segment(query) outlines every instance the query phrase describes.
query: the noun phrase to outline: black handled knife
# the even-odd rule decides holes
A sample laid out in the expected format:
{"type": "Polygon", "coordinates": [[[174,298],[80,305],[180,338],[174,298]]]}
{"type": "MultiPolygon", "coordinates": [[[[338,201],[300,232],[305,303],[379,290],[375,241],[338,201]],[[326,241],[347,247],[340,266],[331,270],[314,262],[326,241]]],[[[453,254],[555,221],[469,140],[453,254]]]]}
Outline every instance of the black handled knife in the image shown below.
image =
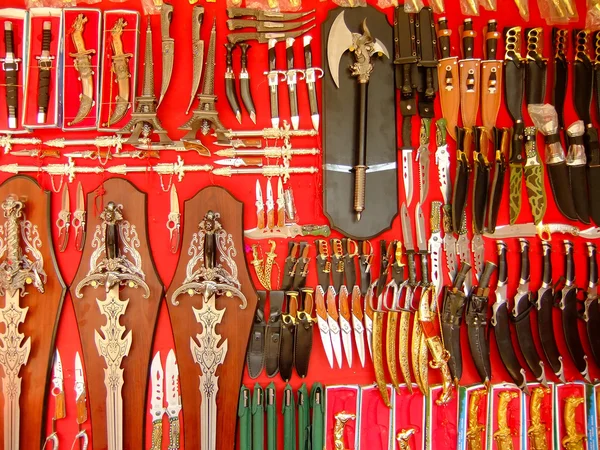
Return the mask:
{"type": "Polygon", "coordinates": [[[6,98],[8,118],[8,128],[13,129],[17,129],[18,105],[18,79],[19,63],[21,59],[17,57],[15,49],[13,26],[11,21],[4,22],[4,32],[5,54],[4,58],[0,59],[2,63],[2,69],[5,74],[6,98]]]}
{"type": "Polygon", "coordinates": [[[44,21],[43,25],[41,54],[35,58],[39,61],[38,104],[37,124],[41,124],[45,123],[49,105],[50,97],[50,89],[52,61],[55,57],[50,54],[52,38],[52,33],[51,29],[52,25],[50,21],[44,21]]]}
{"type": "Polygon", "coordinates": [[[599,280],[596,244],[588,242],[586,243],[588,254],[588,285],[586,295],[584,314],[588,338],[594,359],[597,365],[600,365],[600,308],[598,300],[598,278],[599,280]]]}

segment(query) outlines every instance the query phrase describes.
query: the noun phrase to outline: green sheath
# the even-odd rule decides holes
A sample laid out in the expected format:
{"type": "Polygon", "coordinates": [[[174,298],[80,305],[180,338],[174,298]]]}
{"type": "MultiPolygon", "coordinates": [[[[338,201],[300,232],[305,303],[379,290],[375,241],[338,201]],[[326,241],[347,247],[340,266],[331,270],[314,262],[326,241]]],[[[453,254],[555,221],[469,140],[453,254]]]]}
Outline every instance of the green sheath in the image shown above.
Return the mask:
{"type": "Polygon", "coordinates": [[[324,423],[325,414],[324,391],[323,386],[319,383],[314,383],[311,392],[310,405],[312,409],[311,438],[313,450],[322,450],[325,446],[324,423]]]}
{"type": "Polygon", "coordinates": [[[277,420],[276,397],[276,391],[274,383],[272,381],[267,387],[265,393],[265,406],[267,417],[267,450],[277,450],[277,420]]]}
{"type": "Polygon", "coordinates": [[[252,450],[264,450],[264,393],[262,388],[257,382],[254,387],[252,402],[252,450]]]}
{"type": "Polygon", "coordinates": [[[295,403],[293,391],[290,385],[288,383],[284,390],[284,394],[282,412],[284,419],[284,450],[296,450],[296,431],[295,408],[295,403]]]}
{"type": "Polygon", "coordinates": [[[251,405],[250,392],[248,388],[242,385],[240,392],[238,406],[238,411],[240,435],[240,439],[239,450],[251,450],[251,444],[252,440],[251,433],[251,405]]]}
{"type": "Polygon", "coordinates": [[[299,450],[306,450],[309,448],[310,436],[310,401],[306,385],[304,382],[298,391],[298,400],[297,404],[298,414],[298,446],[299,450]]]}

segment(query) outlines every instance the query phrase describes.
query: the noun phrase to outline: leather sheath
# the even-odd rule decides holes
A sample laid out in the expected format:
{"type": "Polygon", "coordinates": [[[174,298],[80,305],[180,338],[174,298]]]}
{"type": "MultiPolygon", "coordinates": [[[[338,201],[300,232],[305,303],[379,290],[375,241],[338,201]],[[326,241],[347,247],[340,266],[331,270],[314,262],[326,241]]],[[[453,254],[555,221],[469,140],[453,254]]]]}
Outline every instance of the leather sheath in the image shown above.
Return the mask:
{"type": "Polygon", "coordinates": [[[264,311],[266,300],[266,291],[257,291],[258,295],[258,302],[251,333],[250,341],[247,353],[247,363],[249,376],[253,379],[257,378],[262,373],[265,362],[265,338],[266,324],[264,311]]]}
{"type": "Polygon", "coordinates": [[[450,56],[451,44],[450,38],[452,31],[448,28],[446,19],[440,19],[438,22],[438,41],[441,57],[438,63],[438,80],[440,101],[441,105],[442,115],[447,121],[446,127],[449,135],[456,140],[456,128],[458,121],[460,102],[460,83],[458,63],[458,58],[455,56],[450,56]]]}
{"type": "Polygon", "coordinates": [[[586,328],[589,342],[595,362],[600,367],[600,306],[598,300],[598,283],[599,279],[598,270],[596,244],[589,242],[586,244],[588,252],[588,289],[585,304],[585,311],[584,318],[586,322],[586,328]]]}
{"type": "Polygon", "coordinates": [[[476,235],[484,233],[486,209],[488,196],[490,165],[486,155],[481,151],[482,141],[483,139],[487,145],[487,136],[484,135],[485,129],[481,127],[476,127],[473,131],[473,141],[474,145],[473,162],[473,181],[472,196],[473,218],[473,231],[476,235]]]}
{"type": "Polygon", "coordinates": [[[279,354],[279,370],[281,378],[286,382],[291,379],[294,364],[296,321],[297,304],[293,311],[290,305],[291,301],[297,301],[297,293],[293,292],[291,296],[289,291],[287,294],[287,313],[283,314],[282,315],[281,323],[282,321],[279,354]]]}
{"type": "Polygon", "coordinates": [[[559,126],[562,130],[565,126],[564,121],[564,107],[568,82],[568,75],[569,71],[568,62],[566,57],[567,49],[568,30],[554,27],[552,33],[554,48],[554,76],[553,97],[552,102],[558,115],[559,126]]]}
{"type": "Polygon", "coordinates": [[[476,59],[464,59],[459,61],[459,68],[461,104],[461,111],[463,126],[469,129],[475,126],[479,107],[480,77],[480,60],[476,59]]]}
{"type": "Polygon", "coordinates": [[[543,58],[542,52],[543,48],[543,28],[539,27],[525,30],[527,51],[526,80],[526,84],[525,93],[527,105],[544,103],[546,90],[547,78],[547,59],[543,58]]]}
{"type": "Polygon", "coordinates": [[[434,107],[435,98],[438,87],[437,67],[438,63],[437,56],[435,23],[433,17],[433,10],[429,7],[425,7],[417,14],[418,26],[416,27],[417,39],[417,46],[419,77],[417,83],[417,91],[419,95],[418,108],[420,117],[433,119],[435,114],[434,107]]]}
{"type": "Polygon", "coordinates": [[[579,334],[578,325],[579,314],[577,305],[576,288],[573,287],[566,292],[561,301],[562,319],[564,338],[573,361],[577,369],[582,375],[587,374],[588,368],[587,357],[583,348],[579,334]]]}
{"type": "Polygon", "coordinates": [[[482,106],[481,111],[482,122],[487,131],[491,134],[495,124],[501,103],[502,95],[503,65],[502,61],[492,61],[488,60],[481,63],[481,102],[482,106]]]}
{"type": "Polygon", "coordinates": [[[571,220],[577,220],[578,217],[575,209],[573,197],[571,190],[562,185],[561,180],[569,180],[569,172],[565,160],[550,164],[552,163],[547,163],[547,168],[551,187],[556,204],[562,215],[571,220]]]}
{"type": "Polygon", "coordinates": [[[587,161],[584,144],[585,125],[581,120],[574,123],[568,127],[567,131],[569,146],[567,157],[567,164],[569,175],[569,182],[575,208],[578,217],[581,222],[588,224],[590,223],[589,214],[588,188],[587,171],[586,163],[587,161]]]}
{"type": "Polygon", "coordinates": [[[457,155],[456,170],[452,201],[452,222],[454,232],[458,234],[460,229],[464,211],[465,210],[469,181],[469,164],[467,156],[464,150],[466,130],[457,126],[456,131],[457,146],[456,155],[457,155]]]}
{"type": "Polygon", "coordinates": [[[284,423],[284,450],[296,450],[296,410],[293,390],[289,384],[287,384],[283,393],[282,412],[284,423]]]}
{"type": "Polygon", "coordinates": [[[507,129],[494,128],[493,133],[494,138],[495,154],[494,174],[490,190],[491,197],[488,202],[487,223],[487,232],[494,233],[496,226],[504,189],[504,181],[507,168],[506,159],[503,143],[507,146],[510,131],[507,129]]]}
{"type": "MultiPolygon", "coordinates": [[[[240,434],[238,449],[243,450],[251,450],[252,444],[252,432],[251,421],[252,417],[251,412],[251,404],[250,391],[246,386],[242,385],[240,390],[238,402],[238,413],[237,411],[240,434]]],[[[158,442],[158,446],[159,448],[162,442],[158,442]]]]}
{"type": "Polygon", "coordinates": [[[241,115],[241,111],[237,96],[237,93],[235,83],[235,77],[233,69],[233,60],[232,53],[235,45],[228,42],[224,44],[226,48],[226,70],[224,75],[225,77],[225,85],[226,95],[227,99],[232,111],[238,119],[241,115]]]}
{"type": "Polygon", "coordinates": [[[600,224],[600,145],[598,137],[598,132],[596,128],[592,126],[587,126],[585,136],[585,141],[589,150],[589,154],[587,172],[588,170],[587,177],[589,197],[589,211],[592,219],[596,225],[600,224]]]}
{"type": "Polygon", "coordinates": [[[417,62],[416,36],[415,21],[411,14],[406,13],[403,8],[396,8],[395,13],[394,33],[395,39],[395,54],[394,58],[396,87],[400,92],[400,112],[403,118],[402,127],[402,149],[412,149],[411,135],[412,125],[412,118],[417,114],[416,89],[417,84],[416,82],[419,76],[417,62]]]}
{"type": "Polygon", "coordinates": [[[265,335],[265,366],[267,377],[274,377],[279,371],[279,360],[281,339],[282,321],[282,308],[284,300],[284,291],[270,291],[270,305],[269,318],[265,335]]]}
{"type": "Polygon", "coordinates": [[[299,311],[296,326],[296,335],[294,353],[294,364],[298,375],[302,378],[306,377],[308,370],[313,341],[313,327],[314,321],[309,313],[303,311],[299,311]]]}
{"type": "MultiPolygon", "coordinates": [[[[325,434],[324,425],[325,413],[324,390],[322,384],[317,382],[311,386],[310,405],[312,409],[311,434],[311,441],[312,449],[321,449],[325,448],[324,436],[325,434]]],[[[299,449],[302,450],[306,450],[306,449],[299,449]]]]}
{"type": "Polygon", "coordinates": [[[295,242],[288,242],[288,255],[286,258],[284,265],[282,284],[281,287],[282,291],[286,291],[292,289],[295,273],[294,269],[298,260],[297,256],[298,252],[299,244],[295,242]]]}

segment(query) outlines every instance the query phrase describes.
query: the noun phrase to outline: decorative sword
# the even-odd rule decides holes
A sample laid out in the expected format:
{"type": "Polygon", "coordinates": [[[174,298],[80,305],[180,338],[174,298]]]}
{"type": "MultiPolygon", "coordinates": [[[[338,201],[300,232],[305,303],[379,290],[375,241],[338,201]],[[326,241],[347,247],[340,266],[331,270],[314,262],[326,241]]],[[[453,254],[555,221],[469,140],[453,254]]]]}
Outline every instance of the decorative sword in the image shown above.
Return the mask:
{"type": "Polygon", "coordinates": [[[18,75],[20,59],[15,52],[15,45],[14,40],[13,25],[11,21],[7,20],[4,24],[4,33],[5,57],[0,59],[2,63],[2,69],[5,74],[6,96],[8,123],[8,129],[17,129],[18,107],[18,75]]]}
{"type": "Polygon", "coordinates": [[[13,145],[38,145],[42,143],[41,139],[33,137],[32,138],[18,137],[13,137],[9,134],[5,135],[0,135],[0,145],[4,150],[4,154],[9,153],[12,149],[13,145]]]}
{"type": "Polygon", "coordinates": [[[214,175],[231,177],[233,175],[237,175],[258,174],[267,177],[282,177],[285,183],[287,182],[292,174],[314,174],[318,172],[317,167],[288,167],[284,165],[281,166],[277,165],[265,165],[261,167],[239,167],[241,168],[225,167],[217,168],[211,171],[214,175]]]}
{"type": "Polygon", "coordinates": [[[132,344],[132,334],[119,321],[125,313],[130,299],[120,300],[120,289],[123,284],[131,288],[141,288],[144,292],[143,297],[148,298],[150,293],[141,264],[142,259],[136,247],[138,236],[136,229],[124,218],[121,206],[110,201],[100,216],[102,223],[96,226],[92,245],[95,249],[88,273],[76,286],[75,294],[78,299],[83,297],[82,289],[90,285],[95,289],[100,286],[104,287],[106,295],[104,300],[97,300],[100,313],[106,317],[106,323],[95,331],[95,342],[98,353],[105,361],[106,415],[108,450],[123,450],[123,417],[122,390],[124,383],[122,361],[128,354],[132,344]],[[130,255],[131,260],[126,256],[130,255]]]}
{"type": "Polygon", "coordinates": [[[190,99],[186,111],[186,115],[189,113],[198,89],[202,77],[204,57],[204,41],[200,39],[200,34],[204,12],[204,7],[197,5],[193,7],[192,16],[192,24],[191,28],[192,34],[192,83],[190,99]]]}
{"type": "Polygon", "coordinates": [[[231,255],[236,253],[233,236],[221,226],[219,212],[208,211],[199,225],[198,231],[194,233],[188,251],[188,255],[194,255],[187,264],[187,274],[182,285],[174,291],[170,300],[175,307],[180,304],[178,297],[184,294],[201,296],[200,308],[191,307],[195,319],[202,327],[202,332],[190,338],[190,349],[194,360],[201,368],[199,387],[201,392],[200,431],[201,440],[200,449],[215,449],[217,440],[217,397],[219,389],[217,371],[225,360],[228,349],[228,340],[223,338],[218,334],[217,329],[228,309],[217,309],[216,304],[217,297],[225,296],[230,302],[234,299],[239,300],[241,310],[247,307],[247,299],[241,291],[241,284],[237,278],[237,266],[231,255]]]}
{"type": "Polygon", "coordinates": [[[250,45],[246,43],[240,43],[239,45],[241,52],[240,63],[241,67],[239,76],[240,82],[240,91],[242,100],[252,122],[256,125],[256,111],[252,96],[250,85],[250,76],[247,67],[247,63],[248,59],[247,55],[250,45]]]}
{"type": "Polygon", "coordinates": [[[324,76],[324,72],[322,68],[318,67],[313,67],[312,56],[312,48],[311,46],[312,36],[308,35],[303,37],[305,67],[304,71],[306,84],[308,93],[309,103],[312,125],[315,130],[319,129],[320,118],[318,105],[316,86],[316,81],[324,76]]]}
{"type": "Polygon", "coordinates": [[[286,52],[287,70],[285,73],[285,78],[288,89],[290,108],[290,121],[294,130],[298,130],[299,126],[298,100],[297,95],[298,73],[302,77],[299,79],[304,79],[304,75],[303,71],[296,69],[294,63],[294,52],[293,45],[296,40],[292,37],[286,39],[286,52]]]}
{"type": "Polygon", "coordinates": [[[87,139],[72,139],[58,138],[43,142],[43,145],[50,147],[63,149],[72,146],[76,146],[80,147],[87,146],[93,146],[97,148],[113,148],[116,153],[118,153],[122,150],[123,146],[127,141],[127,139],[118,134],[111,136],[99,136],[95,138],[87,139]]]}
{"type": "Polygon", "coordinates": [[[268,159],[271,158],[277,159],[281,158],[285,160],[291,160],[293,156],[314,155],[320,154],[320,150],[317,148],[292,148],[290,143],[281,147],[267,147],[260,149],[242,149],[230,148],[216,151],[215,154],[218,156],[231,158],[253,156],[261,156],[268,159]]]}
{"type": "Polygon", "coordinates": [[[76,50],[68,55],[74,59],[74,67],[78,73],[78,77],[81,82],[82,87],[82,91],[79,97],[79,108],[73,120],[68,123],[69,127],[82,121],[86,118],[94,104],[93,93],[94,93],[93,70],[91,64],[91,55],[95,54],[97,50],[91,49],[86,49],[83,37],[84,26],[88,19],[83,14],[79,14],[71,27],[71,37],[76,50]]]}
{"type": "Polygon", "coordinates": [[[172,22],[173,14],[173,5],[163,2],[160,8],[161,38],[162,62],[162,77],[160,95],[157,105],[157,109],[162,102],[169,86],[173,69],[174,59],[174,47],[175,41],[170,35],[169,29],[172,22]]]}
{"type": "Polygon", "coordinates": [[[52,61],[55,57],[50,52],[51,48],[52,34],[51,29],[52,25],[50,21],[44,21],[43,25],[42,38],[41,54],[35,57],[39,62],[38,96],[38,103],[37,124],[45,124],[50,100],[50,85],[51,79],[52,61]]]}

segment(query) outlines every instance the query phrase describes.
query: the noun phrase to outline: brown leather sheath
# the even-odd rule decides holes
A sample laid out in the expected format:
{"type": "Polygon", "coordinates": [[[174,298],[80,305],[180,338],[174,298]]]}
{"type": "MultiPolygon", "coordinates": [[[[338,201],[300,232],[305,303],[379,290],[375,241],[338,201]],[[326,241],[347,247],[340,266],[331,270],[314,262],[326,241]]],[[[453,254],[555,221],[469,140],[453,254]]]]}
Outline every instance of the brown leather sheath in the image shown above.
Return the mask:
{"type": "Polygon", "coordinates": [[[460,81],[460,93],[461,111],[464,129],[470,129],[476,125],[479,104],[480,82],[480,60],[476,59],[464,59],[459,61],[460,81]]]}
{"type": "Polygon", "coordinates": [[[481,110],[482,122],[489,138],[493,140],[493,135],[492,130],[495,125],[501,102],[502,93],[503,65],[502,61],[491,60],[481,62],[481,110]]]}
{"type": "Polygon", "coordinates": [[[460,86],[459,82],[458,57],[442,58],[438,64],[438,77],[439,91],[442,113],[443,117],[448,121],[446,127],[449,135],[456,141],[456,128],[458,119],[458,115],[460,103],[460,86]]]}

